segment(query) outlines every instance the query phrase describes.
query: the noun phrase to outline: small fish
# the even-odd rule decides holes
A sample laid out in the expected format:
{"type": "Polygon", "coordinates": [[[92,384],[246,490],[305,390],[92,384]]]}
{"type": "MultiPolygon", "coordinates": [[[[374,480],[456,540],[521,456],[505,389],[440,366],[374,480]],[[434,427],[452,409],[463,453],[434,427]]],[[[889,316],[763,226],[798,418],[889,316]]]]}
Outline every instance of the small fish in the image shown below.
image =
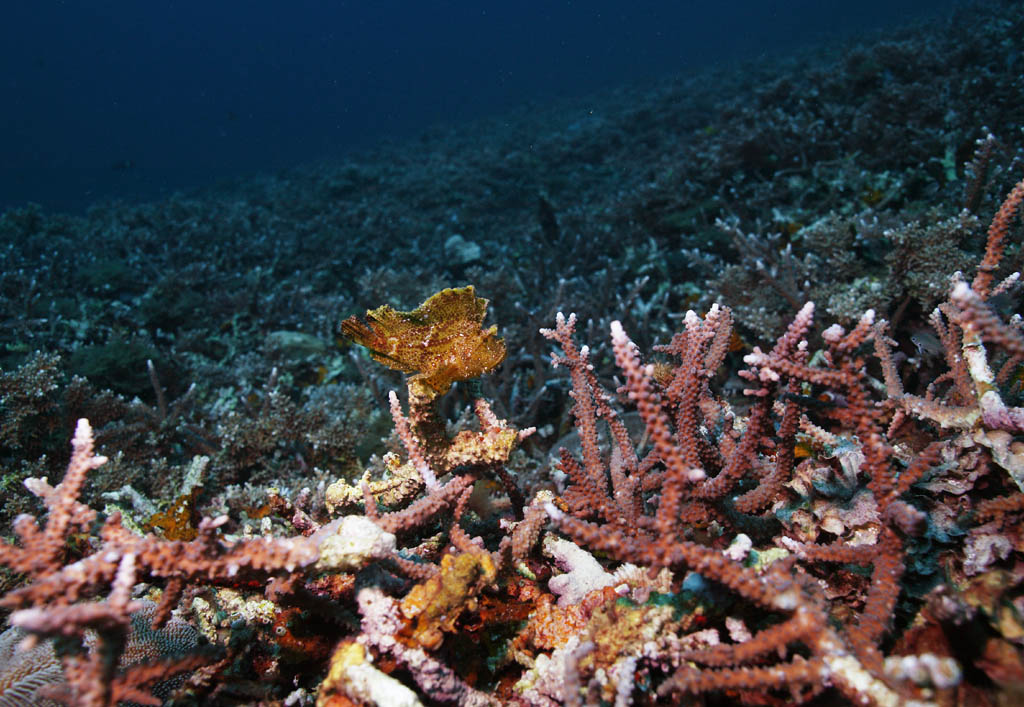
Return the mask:
{"type": "Polygon", "coordinates": [[[927,330],[919,330],[911,335],[910,339],[917,351],[918,356],[924,359],[939,357],[944,356],[944,349],[942,344],[936,336],[927,330]]]}
{"type": "Polygon", "coordinates": [[[783,393],[779,398],[783,400],[791,400],[803,406],[808,409],[828,409],[838,407],[839,403],[835,400],[830,398],[816,397],[791,393],[783,393]]]}

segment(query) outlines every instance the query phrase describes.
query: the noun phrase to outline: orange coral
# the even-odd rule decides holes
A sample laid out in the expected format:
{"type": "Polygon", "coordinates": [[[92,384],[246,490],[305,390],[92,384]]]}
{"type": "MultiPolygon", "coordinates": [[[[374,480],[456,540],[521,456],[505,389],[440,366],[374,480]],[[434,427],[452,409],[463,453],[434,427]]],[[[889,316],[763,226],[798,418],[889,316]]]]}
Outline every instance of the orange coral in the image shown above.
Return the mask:
{"type": "Polygon", "coordinates": [[[563,646],[574,636],[579,634],[586,626],[595,609],[605,603],[616,601],[619,597],[613,588],[605,587],[590,592],[578,603],[564,608],[557,606],[555,597],[550,594],[543,594],[538,598],[536,608],[528,623],[513,642],[513,650],[518,651],[529,646],[541,650],[548,650],[563,646]]]}
{"type": "Polygon", "coordinates": [[[401,312],[387,305],[366,312],[365,323],[353,315],[340,325],[344,334],[368,349],[375,360],[397,370],[416,374],[410,378],[410,386],[422,387],[424,394],[432,398],[444,394],[455,381],[471,379],[492,370],[504,360],[506,352],[503,340],[496,337],[496,325],[484,330],[482,326],[488,300],[476,297],[472,285],[460,288],[450,288],[434,294],[413,311],[401,312]]]}
{"type": "Polygon", "coordinates": [[[355,590],[355,575],[347,573],[335,573],[322,575],[306,583],[306,588],[316,596],[329,599],[336,602],[352,598],[355,590]]]}
{"type": "Polygon", "coordinates": [[[478,617],[475,621],[463,623],[463,628],[471,632],[479,631],[485,627],[500,624],[510,624],[527,620],[535,608],[535,602],[542,593],[534,581],[513,574],[506,581],[503,594],[480,596],[478,617]]]}
{"type": "Polygon", "coordinates": [[[325,659],[331,650],[331,642],[328,637],[316,632],[316,626],[300,608],[291,607],[278,612],[272,626],[275,642],[279,648],[283,657],[290,662],[317,661],[325,659]]]}

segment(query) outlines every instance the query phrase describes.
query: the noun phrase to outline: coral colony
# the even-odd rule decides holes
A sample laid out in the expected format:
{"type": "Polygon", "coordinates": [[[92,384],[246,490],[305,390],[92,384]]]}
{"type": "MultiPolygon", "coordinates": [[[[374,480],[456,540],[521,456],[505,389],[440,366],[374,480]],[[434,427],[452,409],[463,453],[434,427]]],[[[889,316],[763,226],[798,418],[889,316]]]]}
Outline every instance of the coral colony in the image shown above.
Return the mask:
{"type": "MultiPolygon", "coordinates": [[[[1009,705],[1024,702],[1024,335],[1018,303],[1024,160],[986,133],[965,157],[966,209],[917,211],[900,225],[880,204],[908,184],[857,196],[872,215],[823,214],[814,222],[775,217],[775,238],[748,236],[730,219],[718,224],[741,252],[705,293],[657,288],[656,248],[630,291],[586,318],[550,306],[570,303],[577,284],[557,271],[571,257],[548,197],[540,197],[538,244],[547,243],[549,302],[499,297],[514,286],[467,264],[475,283],[438,290],[410,312],[385,303],[361,317],[338,312],[326,334],[262,326],[323,297],[318,284],[274,294],[275,264],[228,276],[220,265],[176,266],[183,283],[230,276],[241,292],[226,315],[200,336],[185,325],[197,304],[171,282],[154,284],[171,303],[161,308],[125,283],[114,265],[81,261],[74,283],[149,311],[151,340],[131,335],[128,309],[56,302],[47,316],[5,305],[4,316],[78,342],[70,363],[40,350],[0,373],[6,539],[0,546],[0,604],[10,624],[0,637],[0,705],[542,705],[1009,705]],[[835,238],[885,231],[894,256],[854,266],[835,238]],[[269,368],[240,346],[246,331],[260,331],[269,368]],[[89,317],[108,317],[110,339],[86,344],[89,317]],[[265,373],[259,384],[243,386],[243,370],[265,373]],[[833,273],[857,267],[842,290],[833,273]],[[735,292],[741,282],[758,283],[756,296],[735,292]]],[[[30,210],[6,215],[3,228],[56,234],[62,226],[30,210]]],[[[1020,50],[1020,14],[990,21],[1020,50]]],[[[444,257],[478,261],[481,249],[461,236],[444,257]]],[[[856,74],[899,47],[888,43],[875,53],[845,60],[856,74]]],[[[116,228],[146,230],[155,217],[140,211],[116,228]]],[[[168,206],[180,222],[203,228],[184,202],[168,206]]],[[[229,242],[217,257],[250,257],[229,242]]]]}

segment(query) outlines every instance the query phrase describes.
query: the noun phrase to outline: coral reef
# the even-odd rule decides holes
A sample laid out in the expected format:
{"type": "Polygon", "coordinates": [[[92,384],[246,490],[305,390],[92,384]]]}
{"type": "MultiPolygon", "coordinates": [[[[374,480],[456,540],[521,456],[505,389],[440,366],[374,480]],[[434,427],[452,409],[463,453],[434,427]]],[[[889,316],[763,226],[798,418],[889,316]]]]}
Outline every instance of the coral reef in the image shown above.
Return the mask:
{"type": "Polygon", "coordinates": [[[1021,112],[1021,2],[962,8],[950,21],[730,73],[723,71],[604,95],[596,112],[563,106],[371,153],[360,161],[239,183],[219,193],[141,205],[103,205],[78,218],[16,208],[0,216],[0,461],[3,489],[0,608],[12,626],[0,634],[0,704],[527,705],[633,704],[1014,705],[1024,693],[1024,333],[1020,313],[1024,152],[1013,116],[1021,112]]]}

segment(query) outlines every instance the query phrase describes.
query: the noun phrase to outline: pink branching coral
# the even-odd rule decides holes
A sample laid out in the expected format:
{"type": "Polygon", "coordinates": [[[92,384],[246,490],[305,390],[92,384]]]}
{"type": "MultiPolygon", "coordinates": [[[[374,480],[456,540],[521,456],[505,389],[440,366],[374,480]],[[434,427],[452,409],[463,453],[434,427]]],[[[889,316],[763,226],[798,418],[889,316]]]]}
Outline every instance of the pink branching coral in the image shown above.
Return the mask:
{"type": "MultiPolygon", "coordinates": [[[[691,650],[658,689],[660,695],[724,691],[746,703],[785,702],[784,693],[800,702],[832,686],[856,704],[896,704],[927,698],[957,685],[961,670],[951,655],[896,658],[885,654],[913,540],[949,514],[939,502],[909,504],[904,497],[924,477],[974,461],[956,454],[970,444],[937,438],[911,455],[890,434],[907,416],[969,431],[1019,483],[1020,448],[1006,433],[1021,430],[1019,409],[1004,405],[998,388],[1024,360],[1019,321],[1005,325],[985,302],[991,272],[997,268],[1009,219],[1021,198],[1023,182],[1012,191],[990,228],[987,254],[975,282],[979,292],[955,278],[950,301],[933,316],[951,368],[950,402],[940,402],[932,388],[925,399],[904,394],[881,322],[869,310],[849,333],[836,325],[823,331],[824,349],[811,358],[807,338],[813,323],[814,303],[804,305],[770,352],[755,347],[739,374],[749,382],[750,412],[741,421],[707,384],[723,358],[730,325],[728,312],[716,306],[702,319],[689,312],[685,330],[660,350],[680,359],[668,375],[643,359],[618,322],[611,323],[612,348],[625,385],[619,390],[637,407],[652,449],[645,454],[633,443],[593,373],[588,350],[574,342],[575,317],[558,316],[556,328],[541,332],[562,347],[554,365],[568,367],[573,385],[573,413],[581,439],[581,460],[562,450],[562,468],[571,483],[564,495],[569,511],[546,506],[557,527],[577,542],[612,559],[675,572],[690,570],[719,584],[747,603],[767,626],[752,634],[741,632],[736,641],[691,650]],[[795,486],[797,443],[806,449],[855,444],[859,452],[845,483],[866,479],[866,528],[828,543],[804,542],[789,516],[795,486]],[[771,539],[786,558],[755,567],[721,544],[764,510],[774,510],[784,531],[771,539]],[[835,602],[840,587],[816,575],[820,563],[872,568],[858,603],[835,602]],[[875,397],[863,349],[873,338],[890,396],[882,405],[875,397]],[[895,667],[901,661],[942,666],[913,680],[895,667]],[[990,371],[985,343],[1005,352],[999,375],[990,371]],[[612,442],[611,454],[601,455],[598,424],[607,424],[612,442]],[[810,403],[821,397],[838,402],[820,409],[810,403]]],[[[979,503],[978,519],[997,518],[1002,525],[1018,522],[1021,504],[1017,494],[979,503]]],[[[632,668],[652,672],[656,662],[639,661],[632,668]]],[[[1015,283],[1013,275],[996,292],[1015,283]]]]}
{"type": "Polygon", "coordinates": [[[576,317],[560,315],[542,335],[558,346],[553,365],[568,372],[579,452],[558,451],[566,485],[513,477],[517,451],[534,429],[517,430],[477,397],[456,426],[441,415],[438,403],[455,382],[492,370],[505,354],[494,327],[483,328],[484,303],[469,288],[445,291],[410,314],[381,309],[345,327],[381,361],[407,373],[405,396],[388,395],[394,448],[359,479],[323,487],[323,513],[273,490],[267,505],[291,523],[227,535],[227,515],[199,520],[193,540],[137,532],[117,511],[102,515],[80,501],[90,473],[105,464],[84,418],[73,433],[71,462],[60,485],[31,477],[24,484],[47,508],[45,522],[27,514],[16,518],[14,543],[0,544],[0,563],[22,577],[0,602],[26,652],[0,651],[0,676],[29,677],[34,694],[73,705],[159,704],[154,685],[180,685],[178,694],[226,700],[233,680],[261,700],[269,695],[237,672],[283,682],[281,664],[294,660],[292,701],[331,707],[350,704],[628,704],[643,684],[652,700],[694,695],[746,704],[785,704],[842,698],[854,704],[971,703],[992,697],[988,679],[1009,694],[1024,673],[1019,614],[1024,581],[1014,563],[1024,551],[1024,416],[1019,405],[1024,346],[1020,317],[1003,320],[996,297],[1016,285],[1016,275],[993,285],[1024,188],[1016,186],[992,222],[985,256],[971,285],[961,274],[931,318],[947,370],[907,392],[908,366],[887,335],[887,323],[868,310],[848,330],[834,324],[815,336],[816,305],[804,302],[772,346],[734,355],[732,310],[716,303],[703,317],[688,311],[681,330],[647,357],[617,320],[608,331],[620,388],[606,391],[589,347],[577,344],[576,317]],[[159,627],[201,631],[217,650],[187,645],[179,656],[151,649],[135,660],[142,618],[159,627]],[[715,377],[733,364],[743,397],[726,398],[715,377]],[[502,510],[472,499],[501,494],[502,510]]]}
{"type": "Polygon", "coordinates": [[[724,426],[726,405],[712,396],[705,383],[712,370],[700,364],[720,358],[712,343],[727,320],[716,307],[704,320],[687,316],[687,347],[676,342],[673,351],[687,351],[689,363],[679,366],[670,382],[660,385],[618,323],[612,323],[612,341],[617,363],[625,378],[624,390],[637,405],[654,448],[641,460],[627,435],[613,433],[619,445],[614,457],[627,460],[620,471],[598,456],[595,411],[616,426],[616,419],[588,373],[587,352],[572,345],[574,318],[559,317],[557,328],[545,334],[563,344],[563,356],[555,360],[573,370],[577,417],[586,457],[582,465],[563,455],[574,483],[590,490],[570,493],[570,513],[548,508],[558,527],[582,544],[618,560],[678,570],[688,568],[727,587],[747,601],[778,616],[779,623],[756,634],[743,643],[693,651],[686,659],[705,668],[682,667],[658,690],[661,694],[727,689],[750,695],[766,688],[786,687],[806,696],[830,684],[854,700],[891,698],[901,694],[884,680],[882,658],[876,646],[887,630],[902,576],[901,541],[894,530],[886,528],[876,546],[819,546],[794,548],[794,555],[760,572],[726,556],[720,548],[688,540],[693,522],[722,521],[741,507],[751,512],[773,503],[792,472],[797,410],[791,399],[777,401],[783,410],[777,436],[767,434],[770,414],[780,385],[804,381],[841,388],[850,402],[849,418],[857,422],[859,435],[874,447],[864,452],[876,467],[872,482],[877,495],[888,505],[897,500],[890,495],[891,455],[874,426],[861,377],[862,362],[850,355],[870,334],[871,317],[848,334],[832,334],[826,368],[809,368],[804,336],[811,325],[813,308],[808,304],[768,354],[757,350],[747,357],[746,377],[758,386],[748,391],[757,400],[741,436],[730,430],[714,441],[706,431],[724,426]],[[838,630],[833,627],[820,589],[794,567],[794,558],[873,565],[873,583],[861,617],[838,630]],[[759,471],[760,481],[753,489],[737,496],[733,493],[768,442],[774,447],[775,464],[759,471]],[[790,661],[765,666],[764,661],[798,643],[810,650],[810,659],[793,653],[790,661]],[[642,477],[637,470],[665,469],[642,477]],[[643,498],[642,488],[657,494],[643,498]],[[604,523],[592,520],[599,513],[604,523]]]}
{"type": "Polygon", "coordinates": [[[164,626],[189,586],[240,587],[256,582],[279,601],[296,588],[293,581],[308,573],[361,567],[387,551],[389,537],[368,521],[330,524],[308,537],[225,540],[217,535],[226,518],[201,520],[198,537],[190,542],[165,540],[152,535],[137,535],[123,526],[118,512],[104,519],[97,546],[72,564],[67,564],[66,538],[75,534],[88,534],[98,515],[77,500],[89,472],[106,463],[105,457],[94,455],[92,431],[87,420],[79,420],[73,441],[73,454],[63,481],[54,488],[43,479],[27,479],[26,486],[42,499],[50,511],[43,529],[32,516],[21,515],[14,525],[20,544],[0,544],[0,563],[27,576],[27,583],[0,598],[0,606],[13,610],[11,624],[38,639],[53,638],[59,640],[65,682],[48,690],[47,695],[78,705],[112,705],[125,700],[146,704],[160,704],[145,688],[184,671],[195,671],[218,662],[209,652],[193,652],[173,660],[144,661],[118,670],[118,659],[128,647],[132,615],[145,606],[131,595],[136,584],[143,582],[164,587],[160,601],[151,613],[154,626],[164,626]],[[106,594],[104,602],[91,601],[106,594]]]}

